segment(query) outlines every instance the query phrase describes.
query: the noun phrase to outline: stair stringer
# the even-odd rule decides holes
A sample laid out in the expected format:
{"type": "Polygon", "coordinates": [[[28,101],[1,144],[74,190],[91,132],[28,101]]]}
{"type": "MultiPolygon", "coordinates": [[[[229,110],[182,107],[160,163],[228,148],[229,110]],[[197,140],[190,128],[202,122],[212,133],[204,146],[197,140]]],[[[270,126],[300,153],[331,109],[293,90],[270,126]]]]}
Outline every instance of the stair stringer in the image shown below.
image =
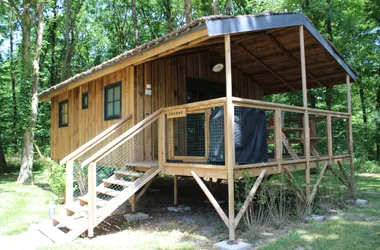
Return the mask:
{"type": "Polygon", "coordinates": [[[141,188],[153,178],[161,172],[161,168],[159,167],[152,167],[151,169],[146,172],[143,176],[134,181],[131,185],[126,188],[119,194],[108,202],[105,207],[102,208],[98,210],[96,214],[96,218],[94,226],[96,226],[109,216],[115,210],[126,201],[141,188]]]}

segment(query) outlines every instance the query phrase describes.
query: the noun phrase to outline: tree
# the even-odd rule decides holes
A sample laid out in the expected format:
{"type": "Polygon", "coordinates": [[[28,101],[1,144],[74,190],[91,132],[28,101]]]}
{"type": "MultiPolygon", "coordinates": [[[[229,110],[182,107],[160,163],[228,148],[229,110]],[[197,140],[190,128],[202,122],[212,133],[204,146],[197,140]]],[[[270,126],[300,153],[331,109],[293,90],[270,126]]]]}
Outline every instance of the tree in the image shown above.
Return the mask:
{"type": "Polygon", "coordinates": [[[218,0],[213,0],[212,3],[213,15],[218,15],[219,13],[218,0]]]}
{"type": "Polygon", "coordinates": [[[190,24],[192,20],[191,7],[191,1],[189,0],[184,0],[185,15],[186,19],[186,24],[190,24]]]}
{"type": "Polygon", "coordinates": [[[134,27],[135,38],[135,42],[136,46],[139,46],[140,45],[139,38],[139,31],[137,17],[136,4],[136,0],[132,0],[132,15],[134,27]]]}
{"type": "MultiPolygon", "coordinates": [[[[35,50],[35,54],[33,62],[32,87],[31,112],[31,116],[29,125],[24,133],[24,138],[21,159],[21,163],[20,172],[18,177],[17,182],[23,184],[29,182],[33,182],[33,162],[34,152],[33,147],[34,135],[34,131],[37,119],[38,111],[38,95],[39,73],[39,66],[40,54],[42,45],[43,29],[43,2],[39,0],[37,7],[38,22],[37,25],[37,38],[35,50]]],[[[25,14],[25,18],[30,20],[29,11],[27,12],[23,11],[27,14],[25,14]]],[[[24,9],[30,9],[29,6],[24,5],[24,9]]]]}

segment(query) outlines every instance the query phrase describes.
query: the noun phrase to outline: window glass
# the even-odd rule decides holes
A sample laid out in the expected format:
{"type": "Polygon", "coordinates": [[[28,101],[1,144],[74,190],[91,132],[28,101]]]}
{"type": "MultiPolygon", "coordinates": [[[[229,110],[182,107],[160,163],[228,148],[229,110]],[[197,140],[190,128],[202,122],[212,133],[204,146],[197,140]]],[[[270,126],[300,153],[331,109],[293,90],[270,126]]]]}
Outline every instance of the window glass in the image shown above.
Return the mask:
{"type": "Polygon", "coordinates": [[[68,100],[65,100],[59,103],[59,127],[64,127],[68,126],[68,100]]]}
{"type": "Polygon", "coordinates": [[[104,104],[104,108],[105,120],[116,119],[121,117],[121,102],[122,104],[121,95],[121,82],[119,82],[112,84],[105,87],[105,92],[104,98],[105,96],[104,104]]]}

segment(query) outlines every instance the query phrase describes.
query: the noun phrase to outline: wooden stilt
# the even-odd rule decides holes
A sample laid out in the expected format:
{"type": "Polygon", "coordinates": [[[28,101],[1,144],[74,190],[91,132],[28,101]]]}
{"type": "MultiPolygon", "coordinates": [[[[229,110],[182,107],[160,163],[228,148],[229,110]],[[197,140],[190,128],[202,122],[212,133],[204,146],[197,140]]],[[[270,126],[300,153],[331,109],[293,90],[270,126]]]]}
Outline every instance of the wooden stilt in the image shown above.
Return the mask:
{"type": "Polygon", "coordinates": [[[173,176],[174,184],[174,206],[177,206],[178,204],[178,176],[176,175],[173,176]]]}
{"type": "Polygon", "coordinates": [[[228,228],[229,226],[229,220],[224,212],[216,200],[208,189],[204,183],[194,171],[191,171],[191,173],[194,178],[205,194],[220,216],[226,225],[228,228]]]}
{"type": "Polygon", "coordinates": [[[234,178],[235,156],[235,149],[234,126],[234,106],[232,100],[232,77],[231,60],[231,56],[230,35],[224,35],[225,49],[225,57],[226,79],[226,94],[225,117],[225,121],[224,125],[225,133],[225,160],[228,171],[228,214],[229,240],[234,241],[235,239],[235,214],[234,191],[234,178]]]}
{"type": "Polygon", "coordinates": [[[136,195],[134,194],[130,197],[129,201],[131,205],[131,211],[132,213],[136,212],[136,195]]]}
{"type": "Polygon", "coordinates": [[[303,98],[303,105],[305,109],[304,118],[304,148],[306,163],[306,172],[305,176],[306,184],[306,199],[309,204],[310,200],[310,137],[309,122],[309,118],[307,98],[307,90],[306,67],[305,53],[304,40],[304,29],[303,25],[300,25],[299,28],[300,49],[301,63],[302,88],[303,98]]]}
{"type": "Polygon", "coordinates": [[[326,170],[329,165],[329,164],[330,163],[326,162],[317,180],[316,184],[315,184],[311,194],[310,201],[310,203],[312,203],[315,197],[317,190],[317,189],[321,182],[326,170]]]}

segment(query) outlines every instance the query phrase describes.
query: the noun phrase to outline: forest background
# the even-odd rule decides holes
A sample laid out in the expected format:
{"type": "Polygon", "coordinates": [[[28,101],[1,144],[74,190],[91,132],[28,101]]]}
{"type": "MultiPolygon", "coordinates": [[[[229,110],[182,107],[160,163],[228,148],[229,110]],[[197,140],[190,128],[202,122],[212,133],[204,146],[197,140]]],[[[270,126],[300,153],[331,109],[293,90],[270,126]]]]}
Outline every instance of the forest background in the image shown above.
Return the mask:
{"type": "MultiPolygon", "coordinates": [[[[175,30],[197,18],[204,16],[221,14],[234,15],[253,14],[265,11],[282,12],[302,12],[311,20],[319,32],[332,42],[346,60],[360,75],[359,79],[352,87],[353,130],[356,168],[360,171],[378,171],[380,158],[380,77],[380,0],[272,0],[264,1],[242,0],[123,0],[44,0],[1,0],[0,5],[0,167],[0,173],[10,172],[10,159],[18,158],[20,171],[18,183],[31,183],[35,143],[44,155],[49,157],[50,151],[50,102],[38,103],[37,93],[59,83],[67,78],[90,68],[125,51],[175,30]]],[[[345,85],[309,90],[309,101],[312,106],[323,109],[346,111],[345,85]]],[[[302,94],[287,93],[266,98],[290,104],[302,103],[302,94]]]]}

